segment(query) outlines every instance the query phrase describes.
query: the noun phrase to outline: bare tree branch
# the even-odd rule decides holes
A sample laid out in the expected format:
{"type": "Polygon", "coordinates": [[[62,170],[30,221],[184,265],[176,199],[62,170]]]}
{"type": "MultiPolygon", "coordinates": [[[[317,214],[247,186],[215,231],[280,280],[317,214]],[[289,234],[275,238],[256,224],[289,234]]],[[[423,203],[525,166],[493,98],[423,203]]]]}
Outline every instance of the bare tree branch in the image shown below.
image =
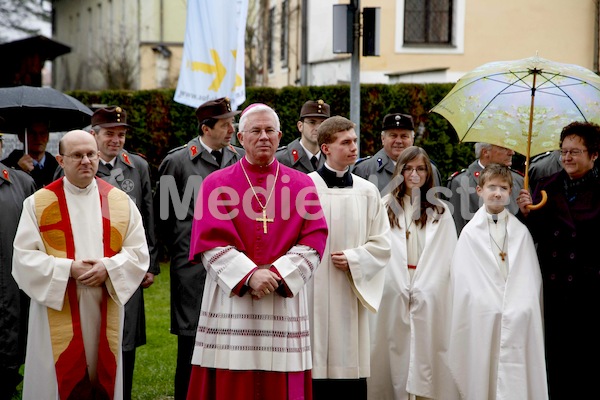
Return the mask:
{"type": "Polygon", "coordinates": [[[42,22],[51,23],[51,1],[47,0],[0,0],[0,41],[5,41],[10,37],[7,33],[7,30],[19,33],[23,33],[29,36],[39,34],[41,29],[37,27],[42,22]]]}

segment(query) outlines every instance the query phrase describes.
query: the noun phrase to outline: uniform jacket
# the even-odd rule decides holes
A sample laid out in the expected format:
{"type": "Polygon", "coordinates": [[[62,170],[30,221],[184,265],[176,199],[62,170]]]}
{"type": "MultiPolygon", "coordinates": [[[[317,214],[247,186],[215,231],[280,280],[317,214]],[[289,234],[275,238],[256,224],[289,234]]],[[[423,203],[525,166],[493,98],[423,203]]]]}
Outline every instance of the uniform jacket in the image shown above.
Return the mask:
{"type": "MultiPolygon", "coordinates": [[[[148,272],[158,275],[160,271],[157,241],[155,231],[152,186],[150,175],[150,168],[146,160],[140,156],[122,150],[116,157],[113,169],[109,170],[100,160],[96,176],[127,193],[136,205],[142,216],[150,257],[150,264],[148,272]]],[[[123,340],[123,351],[131,351],[136,347],[146,343],[145,316],[143,290],[140,286],[130,299],[125,306],[125,318],[123,340]]],[[[56,171],[55,178],[62,177],[64,173],[60,167],[56,171]]]]}
{"type": "Polygon", "coordinates": [[[178,335],[195,336],[198,321],[206,272],[201,264],[192,265],[189,261],[190,238],[195,204],[201,181],[211,173],[221,168],[235,164],[245,153],[243,149],[232,146],[224,148],[221,166],[218,165],[214,158],[201,144],[197,136],[185,145],[170,151],[162,162],[159,168],[159,180],[155,194],[155,202],[156,218],[159,234],[168,248],[170,258],[171,290],[171,332],[178,335]]]}
{"type": "MultiPolygon", "coordinates": [[[[46,151],[45,154],[44,168],[40,169],[35,168],[30,174],[36,184],[37,188],[41,188],[54,180],[54,175],[56,170],[59,165],[54,156],[50,153],[46,151]]],[[[2,161],[6,166],[20,170],[18,163],[19,159],[23,156],[25,150],[20,150],[16,149],[11,152],[9,156],[2,161]]]]}
{"type": "MultiPolygon", "coordinates": [[[[393,187],[388,188],[388,190],[384,190],[391,180],[395,169],[395,164],[389,157],[383,148],[374,155],[358,162],[353,169],[353,173],[365,179],[369,180],[377,186],[382,195],[390,193],[395,188],[393,187]]],[[[434,186],[441,186],[441,175],[436,166],[432,162],[432,167],[434,179],[434,186]]]]}
{"type": "Polygon", "coordinates": [[[534,192],[537,184],[541,178],[549,176],[563,169],[560,159],[560,152],[558,151],[547,152],[536,157],[531,160],[528,175],[529,173],[529,185],[530,193],[534,192]]]}
{"type": "MultiPolygon", "coordinates": [[[[276,153],[276,157],[282,164],[302,172],[307,173],[315,171],[309,158],[306,152],[300,143],[300,139],[298,138],[290,142],[287,146],[283,146],[278,149],[276,153]]],[[[325,163],[325,158],[322,153],[319,158],[317,170],[325,163]]]]}
{"type": "Polygon", "coordinates": [[[13,243],[22,209],[24,199],[35,192],[35,183],[29,175],[22,171],[12,169],[0,163],[0,217],[0,362],[0,366],[20,366],[24,361],[24,350],[27,322],[27,313],[29,305],[29,299],[19,289],[11,274],[12,267],[13,243]]]}
{"type": "MultiPolygon", "coordinates": [[[[477,195],[476,190],[480,173],[483,169],[477,160],[468,166],[468,168],[452,175],[448,181],[448,187],[452,192],[449,201],[453,207],[452,212],[457,230],[459,234],[467,222],[471,220],[473,216],[483,204],[483,200],[477,195]],[[463,200],[464,196],[468,196],[468,201],[463,200]]],[[[511,169],[513,181],[510,203],[505,208],[514,215],[519,211],[516,201],[519,192],[523,186],[524,181],[523,176],[511,169]]]]}

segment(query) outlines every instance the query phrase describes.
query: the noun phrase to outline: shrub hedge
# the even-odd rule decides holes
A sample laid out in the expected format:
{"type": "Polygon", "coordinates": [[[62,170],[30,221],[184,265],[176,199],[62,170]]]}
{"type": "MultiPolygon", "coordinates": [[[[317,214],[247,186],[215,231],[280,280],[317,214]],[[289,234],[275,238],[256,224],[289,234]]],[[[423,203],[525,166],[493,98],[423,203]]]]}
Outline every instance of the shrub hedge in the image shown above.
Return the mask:
{"type": "MultiPolygon", "coordinates": [[[[424,147],[443,175],[447,177],[455,171],[465,167],[474,159],[473,146],[469,143],[459,143],[454,129],[442,116],[428,111],[452,89],[453,84],[362,84],[361,89],[360,126],[360,148],[362,157],[373,154],[381,148],[380,134],[383,117],[388,113],[399,112],[411,114],[415,121],[417,136],[415,144],[424,147]]],[[[158,167],[169,150],[187,143],[197,132],[197,123],[193,108],[174,102],[174,89],[136,91],[104,91],[96,92],[74,91],[68,93],[91,107],[97,104],[119,105],[127,111],[129,123],[134,131],[127,136],[126,149],[145,155],[156,179],[158,167]]],[[[331,107],[332,115],[350,116],[350,87],[346,85],[334,86],[268,88],[260,87],[246,88],[247,99],[240,109],[254,102],[266,103],[274,108],[280,117],[283,135],[281,146],[290,142],[298,136],[296,124],[301,106],[308,99],[324,99],[331,107]]]]}

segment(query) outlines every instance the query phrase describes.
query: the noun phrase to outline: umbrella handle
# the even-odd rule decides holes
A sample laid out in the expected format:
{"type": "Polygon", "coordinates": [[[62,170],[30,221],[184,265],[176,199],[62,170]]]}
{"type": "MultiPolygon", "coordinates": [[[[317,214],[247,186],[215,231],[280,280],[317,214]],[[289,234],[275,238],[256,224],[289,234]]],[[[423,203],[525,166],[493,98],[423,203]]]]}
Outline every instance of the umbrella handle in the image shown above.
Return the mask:
{"type": "Polygon", "coordinates": [[[541,201],[537,204],[532,204],[525,206],[530,210],[537,210],[541,208],[546,204],[548,196],[547,195],[546,191],[543,190],[540,192],[542,197],[541,201]]]}

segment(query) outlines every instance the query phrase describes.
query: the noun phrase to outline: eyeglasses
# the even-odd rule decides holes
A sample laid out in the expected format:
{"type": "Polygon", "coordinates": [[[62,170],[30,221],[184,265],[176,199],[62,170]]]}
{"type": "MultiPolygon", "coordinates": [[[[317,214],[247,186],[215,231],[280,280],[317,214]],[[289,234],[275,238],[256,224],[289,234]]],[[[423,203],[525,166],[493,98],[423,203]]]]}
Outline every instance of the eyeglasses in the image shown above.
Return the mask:
{"type": "Polygon", "coordinates": [[[91,161],[95,160],[99,157],[99,152],[88,152],[90,153],[82,154],[78,153],[66,154],[62,154],[63,157],[68,157],[74,160],[75,161],[80,162],[82,161],[84,157],[86,157],[91,161]]]}
{"type": "Polygon", "coordinates": [[[587,152],[587,150],[583,149],[573,149],[569,150],[561,149],[560,152],[561,156],[563,157],[568,155],[569,153],[573,156],[578,156],[585,152],[587,152]]]}
{"type": "Polygon", "coordinates": [[[244,132],[247,132],[254,136],[259,136],[261,135],[263,131],[269,136],[277,135],[278,131],[274,128],[270,127],[269,128],[265,128],[261,129],[257,128],[253,128],[244,132]]]}
{"type": "Polygon", "coordinates": [[[402,169],[402,173],[408,173],[409,175],[412,174],[413,171],[415,171],[419,174],[422,174],[427,173],[427,167],[425,166],[419,166],[415,167],[405,167],[402,169]]]}

